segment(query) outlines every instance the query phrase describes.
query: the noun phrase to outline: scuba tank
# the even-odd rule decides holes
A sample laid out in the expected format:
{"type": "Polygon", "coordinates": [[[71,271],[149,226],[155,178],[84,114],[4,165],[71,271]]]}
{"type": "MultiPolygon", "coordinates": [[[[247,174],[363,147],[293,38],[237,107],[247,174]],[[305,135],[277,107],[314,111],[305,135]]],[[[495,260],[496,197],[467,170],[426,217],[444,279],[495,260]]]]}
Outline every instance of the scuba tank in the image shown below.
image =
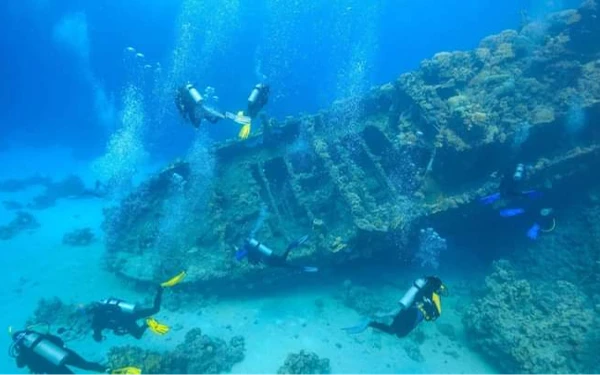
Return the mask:
{"type": "Polygon", "coordinates": [[[122,313],[128,314],[132,314],[135,312],[136,306],[135,304],[120,300],[118,299],[110,298],[106,300],[101,300],[100,303],[107,306],[114,306],[118,308],[122,313]]]}
{"type": "Polygon", "coordinates": [[[191,84],[187,84],[185,87],[194,103],[198,104],[202,102],[203,101],[203,97],[202,96],[195,87],[191,84]]]}
{"type": "Polygon", "coordinates": [[[253,119],[267,102],[267,97],[269,88],[266,84],[258,83],[251,92],[248,98],[248,115],[253,119]]]}
{"type": "Polygon", "coordinates": [[[263,255],[269,257],[273,254],[273,250],[258,242],[257,240],[253,239],[247,239],[247,244],[252,248],[258,249],[259,252],[263,255]]]}
{"type": "Polygon", "coordinates": [[[63,366],[69,354],[65,349],[53,343],[49,340],[44,338],[36,332],[31,331],[24,333],[21,342],[23,346],[33,351],[33,352],[46,360],[56,366],[63,366]]]}
{"type": "Polygon", "coordinates": [[[415,280],[412,287],[408,290],[399,302],[400,305],[405,309],[409,308],[413,303],[417,295],[422,288],[426,285],[427,281],[423,278],[418,278],[420,279],[415,280]]]}
{"type": "Polygon", "coordinates": [[[257,101],[262,91],[265,87],[265,85],[261,83],[262,84],[257,84],[251,92],[248,98],[248,103],[252,105],[254,105],[257,101]]]}

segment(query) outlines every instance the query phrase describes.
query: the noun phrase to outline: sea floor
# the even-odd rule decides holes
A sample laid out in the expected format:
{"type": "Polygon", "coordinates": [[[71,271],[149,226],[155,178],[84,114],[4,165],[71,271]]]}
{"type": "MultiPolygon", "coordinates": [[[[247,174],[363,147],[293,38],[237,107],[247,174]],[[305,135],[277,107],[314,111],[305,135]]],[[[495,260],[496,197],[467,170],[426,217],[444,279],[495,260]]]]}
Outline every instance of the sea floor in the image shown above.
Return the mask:
{"type": "MultiPolygon", "coordinates": [[[[90,360],[104,361],[110,346],[129,344],[160,350],[171,349],[181,342],[189,329],[199,327],[204,333],[227,340],[235,335],[243,335],[246,341],[246,358],[232,369],[232,373],[275,373],[290,352],[308,350],[330,360],[333,373],[492,373],[496,372],[481,357],[468,348],[463,332],[459,305],[469,303],[464,295],[451,295],[444,300],[444,312],[439,321],[420,325],[426,338],[419,348],[423,358],[415,361],[404,348],[411,343],[410,338],[401,339],[368,330],[359,335],[348,335],[340,328],[355,324],[361,317],[336,297],[344,280],[333,277],[327,282],[303,288],[301,282],[291,289],[263,295],[254,291],[252,295],[218,297],[205,307],[172,311],[164,308],[156,318],[174,328],[167,336],[153,336],[149,331],[142,340],[111,335],[100,345],[89,338],[69,342],[69,346],[90,360]],[[455,338],[442,334],[435,324],[448,324],[454,326],[455,338]]],[[[11,240],[0,242],[5,268],[0,277],[3,287],[0,296],[0,313],[6,326],[22,327],[35,308],[39,299],[57,296],[67,303],[83,303],[111,296],[133,301],[141,301],[149,297],[129,287],[123,281],[102,269],[103,244],[101,240],[87,247],[70,247],[62,244],[62,234],[75,228],[90,227],[98,236],[102,235],[100,227],[104,202],[97,199],[79,200],[63,199],[49,209],[32,212],[41,225],[37,230],[20,234],[11,240]]],[[[54,151],[46,158],[35,149],[36,160],[45,160],[38,172],[63,175],[73,172],[92,182],[86,165],[68,159],[64,153],[54,151]]],[[[18,193],[0,193],[0,200],[28,201],[36,191],[32,190],[18,193]]],[[[23,373],[8,356],[0,356],[0,372],[23,373]]],[[[395,285],[409,285],[415,272],[391,273],[395,285]]],[[[32,174],[34,167],[28,166],[30,170],[14,169],[20,175],[12,175],[5,170],[0,173],[0,178],[23,177],[32,174]]],[[[14,213],[0,208],[0,225],[8,222],[14,213]]],[[[9,156],[13,162],[27,156],[21,155],[16,159],[11,155],[1,154],[0,165],[5,165],[9,156]]],[[[0,345],[8,348],[10,341],[9,335],[0,335],[0,345]]],[[[464,282],[450,277],[449,284],[464,282]]],[[[380,293],[379,287],[371,285],[373,293],[380,293]]],[[[389,298],[398,298],[403,291],[397,290],[398,295],[389,298]]]]}

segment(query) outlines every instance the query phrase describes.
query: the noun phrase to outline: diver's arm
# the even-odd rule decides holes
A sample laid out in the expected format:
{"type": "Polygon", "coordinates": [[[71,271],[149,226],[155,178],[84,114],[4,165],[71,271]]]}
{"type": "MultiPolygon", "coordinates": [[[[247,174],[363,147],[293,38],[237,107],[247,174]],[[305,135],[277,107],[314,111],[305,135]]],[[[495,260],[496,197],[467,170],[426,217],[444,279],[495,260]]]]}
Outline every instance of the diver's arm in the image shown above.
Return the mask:
{"type": "Polygon", "coordinates": [[[97,327],[96,326],[93,330],[93,337],[94,341],[99,342],[101,342],[103,339],[102,333],[102,329],[97,327]]]}

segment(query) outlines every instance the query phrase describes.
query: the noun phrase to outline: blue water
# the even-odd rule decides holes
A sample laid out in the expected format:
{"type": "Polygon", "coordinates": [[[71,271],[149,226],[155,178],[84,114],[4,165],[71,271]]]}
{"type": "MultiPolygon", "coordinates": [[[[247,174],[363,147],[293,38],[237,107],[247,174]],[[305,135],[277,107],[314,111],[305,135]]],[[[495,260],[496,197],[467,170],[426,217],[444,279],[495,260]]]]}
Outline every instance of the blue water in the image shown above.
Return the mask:
{"type": "MultiPolygon", "coordinates": [[[[10,0],[0,3],[0,44],[2,48],[0,104],[0,180],[43,174],[58,179],[77,173],[88,187],[114,171],[116,159],[136,182],[176,157],[188,156],[196,132],[177,117],[171,98],[171,89],[189,80],[201,87],[215,87],[219,108],[236,111],[244,106],[250,89],[262,79],[271,84],[272,96],[265,113],[276,118],[315,111],[330,106],[335,100],[362,94],[370,87],[392,81],[401,74],[418,68],[420,61],[440,51],[474,49],[483,37],[511,28],[518,28],[525,12],[531,20],[541,18],[548,13],[577,5],[579,1],[541,0],[431,0],[415,1],[393,0],[370,1],[266,0],[128,0],[10,0]],[[130,153],[120,154],[109,143],[128,112],[132,142],[119,141],[130,153]],[[142,60],[126,50],[128,46],[145,55],[142,60]],[[143,111],[144,118],[134,117],[143,111]]],[[[122,288],[115,276],[100,269],[103,248],[101,241],[88,250],[68,249],[60,246],[62,234],[74,226],[89,226],[101,237],[102,202],[70,200],[58,208],[36,213],[42,231],[0,244],[6,268],[0,281],[10,287],[2,291],[3,324],[23,325],[39,298],[63,294],[70,302],[101,298],[118,290],[126,297],[141,299],[137,291],[122,288]],[[23,283],[36,286],[14,292],[23,283]]],[[[356,360],[344,367],[344,358],[333,358],[335,372],[382,371],[422,372],[442,370],[391,360],[390,367],[374,367],[356,360]]],[[[222,141],[237,135],[234,127],[207,126],[208,142],[222,141]]],[[[468,360],[462,370],[459,362],[448,365],[451,371],[493,371],[480,359],[468,360]]],[[[260,354],[248,354],[245,366],[235,371],[269,372],[260,365],[260,354]]],[[[2,200],[27,200],[36,195],[35,187],[16,194],[2,194],[2,200]]],[[[96,353],[92,342],[82,342],[82,349],[99,361],[107,347],[96,353]]],[[[10,359],[1,357],[1,372],[19,371],[10,359]]],[[[251,301],[243,301],[237,308],[260,315],[251,301]]],[[[288,321],[300,321],[305,313],[287,309],[283,315],[292,316],[288,321]]],[[[1,209],[0,222],[10,222],[13,212],[1,209]]],[[[277,300],[259,299],[260,306],[277,305],[277,300]]],[[[278,320],[270,315],[275,309],[264,306],[266,319],[278,320]]],[[[221,309],[233,311],[237,304],[227,301],[221,309]]],[[[217,335],[227,332],[215,326],[206,328],[217,335]]],[[[377,354],[367,353],[365,357],[377,362],[377,354]]],[[[285,328],[269,327],[272,335],[285,328]]],[[[160,347],[160,340],[153,338],[152,345],[160,347]]],[[[345,338],[344,346],[357,344],[345,338]]],[[[319,334],[316,328],[307,337],[319,334]]],[[[410,275],[400,279],[410,283],[410,275]]],[[[474,254],[473,260],[486,255],[474,254]]],[[[181,322],[188,318],[182,311],[181,322]]],[[[0,345],[9,344],[7,337],[0,345]]]]}

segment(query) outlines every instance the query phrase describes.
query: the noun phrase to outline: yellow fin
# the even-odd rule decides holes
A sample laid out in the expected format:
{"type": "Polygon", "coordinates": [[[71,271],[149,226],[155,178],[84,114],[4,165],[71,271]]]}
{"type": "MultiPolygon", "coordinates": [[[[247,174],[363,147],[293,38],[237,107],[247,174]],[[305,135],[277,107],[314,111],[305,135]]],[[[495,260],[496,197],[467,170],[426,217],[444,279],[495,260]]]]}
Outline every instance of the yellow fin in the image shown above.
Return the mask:
{"type": "Polygon", "coordinates": [[[240,139],[244,140],[248,138],[251,130],[251,125],[249,124],[244,124],[240,130],[238,135],[240,139]]]}
{"type": "Polygon", "coordinates": [[[440,297],[437,293],[433,293],[432,297],[432,301],[437,309],[439,314],[441,315],[442,311],[441,301],[440,297]]]}
{"type": "Polygon", "coordinates": [[[167,325],[159,323],[158,321],[153,318],[149,318],[145,321],[148,326],[148,330],[149,329],[154,333],[158,335],[163,335],[169,332],[170,328],[167,325]]]}
{"type": "Polygon", "coordinates": [[[135,367],[130,367],[125,367],[110,371],[110,375],[142,375],[142,369],[135,367]]]}
{"type": "Polygon", "coordinates": [[[186,276],[186,272],[185,271],[181,271],[180,273],[168,280],[160,284],[163,288],[167,287],[171,287],[176,285],[180,283],[185,277],[186,276]]]}

